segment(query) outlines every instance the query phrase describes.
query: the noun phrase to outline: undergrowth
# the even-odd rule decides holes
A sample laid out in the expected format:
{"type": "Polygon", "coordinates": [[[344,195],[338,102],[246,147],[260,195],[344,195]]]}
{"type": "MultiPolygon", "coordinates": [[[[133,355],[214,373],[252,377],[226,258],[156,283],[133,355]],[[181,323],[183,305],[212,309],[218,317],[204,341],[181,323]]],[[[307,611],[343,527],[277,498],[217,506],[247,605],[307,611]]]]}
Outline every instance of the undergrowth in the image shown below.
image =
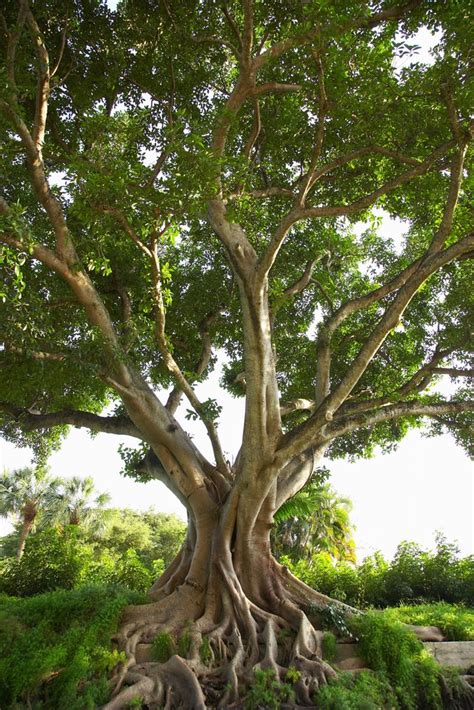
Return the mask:
{"type": "Polygon", "coordinates": [[[326,710],[392,710],[399,707],[396,696],[387,678],[381,673],[376,674],[368,671],[364,671],[354,676],[349,673],[339,673],[337,679],[328,683],[319,690],[316,697],[317,707],[326,710]]]}
{"type": "Polygon", "coordinates": [[[245,699],[244,706],[245,710],[259,710],[264,707],[267,710],[279,710],[282,702],[286,702],[290,703],[294,701],[295,694],[291,684],[294,682],[294,674],[286,679],[290,682],[282,683],[277,679],[273,670],[269,669],[257,669],[254,673],[254,680],[245,699]]]}
{"type": "Polygon", "coordinates": [[[395,691],[399,705],[404,710],[437,710],[442,708],[440,685],[440,667],[418,639],[398,620],[385,617],[383,613],[373,611],[361,616],[353,618],[352,625],[358,637],[361,654],[370,668],[383,673],[387,677],[395,691]]]}
{"type": "Polygon", "coordinates": [[[103,704],[108,698],[107,676],[115,665],[123,659],[121,653],[110,649],[110,639],[117,628],[124,605],[146,601],[137,593],[118,588],[84,587],[76,590],[50,592],[29,598],[0,597],[0,707],[37,708],[43,710],[66,708],[70,710],[91,710],[103,704]]]}
{"type": "MultiPolygon", "coordinates": [[[[439,710],[443,708],[472,708],[472,697],[460,683],[458,671],[441,668],[411,631],[404,624],[437,625],[449,639],[464,640],[474,638],[474,610],[444,603],[426,605],[401,607],[369,612],[351,618],[348,622],[353,636],[358,637],[360,652],[370,669],[355,676],[347,673],[338,673],[337,678],[318,691],[315,698],[316,706],[326,710],[439,710]]],[[[334,639],[331,634],[326,634],[323,640],[323,652],[327,659],[333,654],[334,639]]]]}

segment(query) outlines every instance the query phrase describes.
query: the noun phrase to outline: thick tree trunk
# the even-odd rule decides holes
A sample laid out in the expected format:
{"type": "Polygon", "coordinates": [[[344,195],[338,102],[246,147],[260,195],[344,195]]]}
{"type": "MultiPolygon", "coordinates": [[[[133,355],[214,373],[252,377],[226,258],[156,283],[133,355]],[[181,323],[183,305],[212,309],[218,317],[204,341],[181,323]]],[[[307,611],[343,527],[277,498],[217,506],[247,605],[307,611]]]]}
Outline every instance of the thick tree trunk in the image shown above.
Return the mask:
{"type": "MultiPolygon", "coordinates": [[[[119,646],[127,653],[127,661],[116,674],[113,699],[105,706],[108,710],[125,707],[137,695],[152,707],[183,708],[230,707],[242,698],[253,678],[255,668],[271,669],[277,679],[284,681],[290,665],[298,671],[300,677],[294,685],[296,706],[312,706],[314,691],[336,673],[321,658],[322,631],[317,626],[318,611],[335,602],[311,589],[296,579],[272,557],[270,546],[270,536],[277,493],[275,484],[267,492],[263,475],[258,485],[250,486],[237,482],[222,505],[197,517],[192,515],[187,537],[182,549],[170,567],[155,584],[151,592],[152,604],[127,608],[118,638],[119,646]],[[167,632],[176,640],[186,634],[189,638],[189,649],[183,657],[176,655],[165,663],[136,663],[135,653],[138,643],[151,643],[156,636],[167,632]]],[[[342,611],[353,611],[340,603],[342,611]]]]}

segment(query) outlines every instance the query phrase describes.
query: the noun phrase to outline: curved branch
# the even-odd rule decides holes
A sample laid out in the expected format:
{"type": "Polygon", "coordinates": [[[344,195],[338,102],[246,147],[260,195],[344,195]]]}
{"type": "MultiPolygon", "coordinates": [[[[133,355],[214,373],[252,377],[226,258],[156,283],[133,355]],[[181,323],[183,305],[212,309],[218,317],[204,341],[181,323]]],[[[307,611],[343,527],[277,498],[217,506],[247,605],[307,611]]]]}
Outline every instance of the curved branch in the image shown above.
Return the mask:
{"type": "Polygon", "coordinates": [[[359,428],[371,427],[386,421],[409,416],[420,416],[437,417],[444,414],[452,414],[470,412],[474,412],[474,401],[450,401],[450,402],[426,404],[415,402],[402,402],[384,407],[376,411],[370,411],[359,415],[344,417],[336,422],[326,425],[323,434],[324,440],[330,440],[359,428]]]}
{"type": "Polygon", "coordinates": [[[335,413],[347,398],[367,368],[369,364],[390,332],[394,328],[420,286],[434,273],[442,267],[455,259],[471,253],[474,248],[474,232],[457,242],[448,248],[425,258],[416,272],[399,291],[372,332],[366,340],[342,380],[332,393],[325,398],[316,411],[305,423],[284,437],[279,451],[279,455],[283,462],[304,450],[315,440],[317,433],[331,421],[335,413]]]}
{"type": "Polygon", "coordinates": [[[296,411],[308,411],[313,412],[316,408],[316,401],[303,398],[299,398],[288,402],[282,402],[280,406],[280,412],[282,417],[290,414],[296,411]]]}
{"type": "Polygon", "coordinates": [[[0,402],[0,411],[7,415],[24,431],[31,431],[68,425],[80,428],[86,428],[90,431],[130,436],[143,440],[143,435],[127,416],[123,415],[106,417],[79,410],[67,409],[47,413],[43,413],[23,407],[18,407],[7,402],[0,402]]]}
{"type": "MultiPolygon", "coordinates": [[[[223,311],[223,306],[210,313],[204,318],[199,327],[199,332],[202,344],[202,351],[198,362],[195,368],[196,378],[200,378],[208,368],[212,353],[212,343],[209,330],[211,326],[223,311]]],[[[173,414],[179,405],[184,391],[180,387],[176,386],[172,391],[165,406],[173,414]]]]}
{"type": "MultiPolygon", "coordinates": [[[[374,13],[364,17],[355,18],[337,27],[338,34],[342,34],[346,30],[362,28],[371,28],[385,22],[402,18],[409,12],[420,4],[422,0],[413,0],[402,5],[396,5],[386,9],[378,13],[374,13]]],[[[255,69],[259,69],[269,62],[277,58],[287,51],[295,47],[305,44],[311,43],[317,36],[319,31],[319,27],[296,36],[278,42],[264,52],[257,56],[254,62],[255,69]]],[[[336,28],[329,28],[334,30],[335,33],[336,28]]]]}
{"type": "Polygon", "coordinates": [[[392,191],[398,187],[425,173],[455,145],[455,141],[451,140],[435,149],[425,160],[394,178],[388,181],[372,192],[348,205],[339,205],[308,207],[297,205],[284,217],[275,231],[260,261],[259,268],[260,279],[268,274],[291,227],[299,221],[314,217],[332,217],[352,215],[375,204],[380,197],[392,191]]]}

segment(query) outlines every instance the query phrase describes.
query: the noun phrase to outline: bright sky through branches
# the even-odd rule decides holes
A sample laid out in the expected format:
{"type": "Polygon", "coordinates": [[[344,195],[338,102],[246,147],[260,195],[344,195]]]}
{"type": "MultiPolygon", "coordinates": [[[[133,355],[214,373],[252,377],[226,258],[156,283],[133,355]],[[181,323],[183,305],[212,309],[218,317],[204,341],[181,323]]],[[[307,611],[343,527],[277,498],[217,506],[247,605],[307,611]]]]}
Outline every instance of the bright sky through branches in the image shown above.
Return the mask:
{"type": "MultiPolygon", "coordinates": [[[[352,518],[358,528],[355,536],[360,557],[378,548],[390,556],[400,540],[409,539],[427,546],[433,542],[435,529],[443,531],[450,540],[457,539],[464,554],[474,553],[474,482],[471,463],[449,436],[426,440],[416,432],[412,432],[395,453],[352,464],[342,461],[328,463],[333,475],[332,482],[338,492],[351,498],[354,503],[352,518]]],[[[93,475],[98,489],[110,492],[113,506],[145,509],[152,505],[163,511],[175,511],[182,515],[184,510],[161,483],[141,484],[119,476],[121,462],[117,452],[117,438],[101,434],[92,440],[84,431],[73,430],[62,450],[53,456],[50,463],[53,474],[65,476],[93,475]]],[[[215,372],[201,388],[202,399],[217,398],[224,406],[220,430],[225,450],[232,459],[240,441],[243,416],[243,402],[232,398],[218,389],[219,374],[215,372]]],[[[422,30],[409,39],[423,48],[417,55],[401,57],[397,63],[397,70],[415,61],[430,63],[429,49],[437,39],[426,30],[422,30]]],[[[15,468],[30,463],[29,452],[0,441],[0,467],[15,468]]],[[[182,424],[192,433],[203,452],[209,454],[203,430],[197,423],[185,421],[181,415],[182,424]]],[[[401,224],[393,224],[393,235],[387,229],[387,236],[400,239],[401,224]]],[[[8,530],[8,526],[0,521],[0,532],[8,530]]],[[[109,0],[109,7],[114,10],[117,4],[109,0]]]]}

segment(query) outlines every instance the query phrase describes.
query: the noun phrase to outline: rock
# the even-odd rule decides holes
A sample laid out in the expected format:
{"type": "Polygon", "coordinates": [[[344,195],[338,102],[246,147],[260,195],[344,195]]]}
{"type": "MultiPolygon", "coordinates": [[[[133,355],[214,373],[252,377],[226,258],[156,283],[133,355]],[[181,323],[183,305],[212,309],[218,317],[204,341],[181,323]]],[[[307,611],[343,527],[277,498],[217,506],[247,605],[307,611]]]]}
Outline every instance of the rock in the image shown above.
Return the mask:
{"type": "Polygon", "coordinates": [[[438,627],[434,626],[419,626],[407,624],[405,626],[413,632],[421,641],[426,642],[439,642],[444,641],[445,638],[441,631],[438,627]]]}
{"type": "Polygon", "coordinates": [[[433,655],[440,665],[447,666],[458,667],[466,672],[474,664],[474,641],[452,641],[438,643],[429,642],[425,644],[425,648],[433,655]]]}
{"type": "Polygon", "coordinates": [[[337,669],[347,671],[362,670],[366,670],[367,668],[365,661],[359,657],[351,657],[339,662],[336,662],[335,665],[337,669]]]}

